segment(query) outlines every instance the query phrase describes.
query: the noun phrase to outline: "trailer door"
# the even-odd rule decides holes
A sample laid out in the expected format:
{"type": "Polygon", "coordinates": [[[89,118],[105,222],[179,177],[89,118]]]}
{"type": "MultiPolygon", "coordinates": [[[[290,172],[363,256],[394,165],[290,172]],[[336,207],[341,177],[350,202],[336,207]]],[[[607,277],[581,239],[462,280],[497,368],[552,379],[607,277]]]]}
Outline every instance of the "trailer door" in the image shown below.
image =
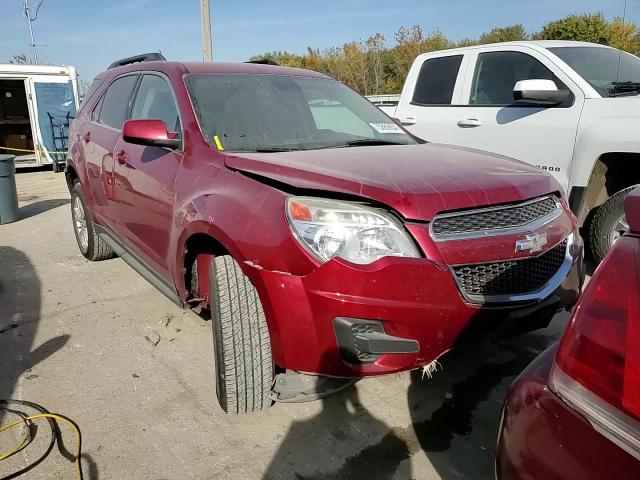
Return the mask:
{"type": "Polygon", "coordinates": [[[32,76],[27,82],[31,106],[33,112],[32,117],[35,121],[33,125],[34,148],[41,153],[41,163],[64,162],[68,145],[68,128],[76,113],[76,102],[74,90],[71,78],[64,76],[43,76],[32,76]]]}

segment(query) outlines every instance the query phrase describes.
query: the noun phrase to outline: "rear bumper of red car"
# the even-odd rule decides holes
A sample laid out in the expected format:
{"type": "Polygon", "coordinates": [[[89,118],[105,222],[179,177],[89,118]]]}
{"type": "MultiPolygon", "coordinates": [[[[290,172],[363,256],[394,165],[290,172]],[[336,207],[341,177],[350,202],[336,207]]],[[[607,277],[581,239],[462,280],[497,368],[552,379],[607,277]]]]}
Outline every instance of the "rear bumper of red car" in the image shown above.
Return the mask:
{"type": "Polygon", "coordinates": [[[548,379],[555,354],[555,345],[537,358],[518,378],[507,395],[499,435],[496,465],[496,475],[499,480],[588,480],[605,479],[628,480],[640,478],[640,462],[599,433],[581,415],[570,408],[547,387],[548,379]]]}
{"type": "Polygon", "coordinates": [[[449,269],[425,259],[397,258],[384,258],[369,265],[355,265],[335,259],[326,263],[305,277],[260,269],[248,264],[243,267],[259,290],[270,331],[274,362],[282,367],[301,372],[343,377],[359,377],[386,374],[418,368],[431,362],[453,347],[458,340],[482,332],[494,332],[500,335],[509,336],[547,326],[554,313],[575,303],[581,288],[584,275],[582,269],[582,249],[580,245],[570,271],[562,283],[547,297],[537,302],[489,308],[465,303],[449,269]],[[366,361],[359,362],[354,357],[354,343],[360,345],[385,345],[397,353],[369,355],[366,361]],[[379,325],[375,327],[357,327],[355,331],[366,332],[360,340],[340,334],[345,322],[379,325]],[[374,334],[378,343],[367,341],[367,332],[374,334]],[[378,337],[375,333],[383,333],[385,337],[378,337]]]}

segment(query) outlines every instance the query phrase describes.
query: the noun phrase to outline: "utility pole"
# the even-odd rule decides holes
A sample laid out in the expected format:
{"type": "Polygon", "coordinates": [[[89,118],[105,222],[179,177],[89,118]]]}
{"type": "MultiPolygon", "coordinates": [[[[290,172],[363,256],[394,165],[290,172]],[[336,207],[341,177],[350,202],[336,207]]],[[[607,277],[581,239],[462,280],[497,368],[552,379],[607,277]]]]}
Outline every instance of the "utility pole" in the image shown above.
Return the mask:
{"type": "Polygon", "coordinates": [[[202,39],[203,43],[203,60],[209,62],[213,62],[212,49],[212,41],[211,28],[210,9],[209,0],[200,0],[201,10],[202,39]]]}
{"type": "Polygon", "coordinates": [[[39,10],[44,0],[40,0],[35,3],[36,4],[30,5],[28,0],[24,0],[23,5],[25,15],[28,21],[31,42],[30,44],[32,48],[33,52],[33,57],[35,64],[38,64],[37,50],[37,46],[35,43],[32,24],[37,18],[39,10]]]}

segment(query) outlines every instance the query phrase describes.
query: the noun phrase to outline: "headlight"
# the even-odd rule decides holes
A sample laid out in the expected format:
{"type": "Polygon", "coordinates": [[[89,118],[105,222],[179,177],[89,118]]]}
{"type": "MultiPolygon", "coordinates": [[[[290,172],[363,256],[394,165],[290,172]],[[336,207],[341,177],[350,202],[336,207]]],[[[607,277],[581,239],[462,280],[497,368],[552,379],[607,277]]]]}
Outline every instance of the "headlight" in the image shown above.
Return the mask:
{"type": "Polygon", "coordinates": [[[292,197],[287,200],[287,217],[297,239],[321,262],[325,262],[334,257],[339,257],[357,264],[367,264],[385,256],[408,257],[421,257],[412,240],[399,222],[390,215],[378,210],[353,203],[306,197],[292,197]]]}

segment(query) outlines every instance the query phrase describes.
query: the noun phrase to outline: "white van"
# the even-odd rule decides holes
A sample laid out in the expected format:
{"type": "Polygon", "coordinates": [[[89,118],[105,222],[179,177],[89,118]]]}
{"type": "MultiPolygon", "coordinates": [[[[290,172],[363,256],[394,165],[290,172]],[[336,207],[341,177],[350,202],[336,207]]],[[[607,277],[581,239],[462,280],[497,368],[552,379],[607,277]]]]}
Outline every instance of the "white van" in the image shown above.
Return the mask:
{"type": "Polygon", "coordinates": [[[67,140],[67,130],[79,107],[77,77],[75,67],[58,66],[0,64],[0,154],[11,154],[16,156],[16,167],[52,165],[55,172],[60,171],[64,166],[66,160],[67,140]]]}

